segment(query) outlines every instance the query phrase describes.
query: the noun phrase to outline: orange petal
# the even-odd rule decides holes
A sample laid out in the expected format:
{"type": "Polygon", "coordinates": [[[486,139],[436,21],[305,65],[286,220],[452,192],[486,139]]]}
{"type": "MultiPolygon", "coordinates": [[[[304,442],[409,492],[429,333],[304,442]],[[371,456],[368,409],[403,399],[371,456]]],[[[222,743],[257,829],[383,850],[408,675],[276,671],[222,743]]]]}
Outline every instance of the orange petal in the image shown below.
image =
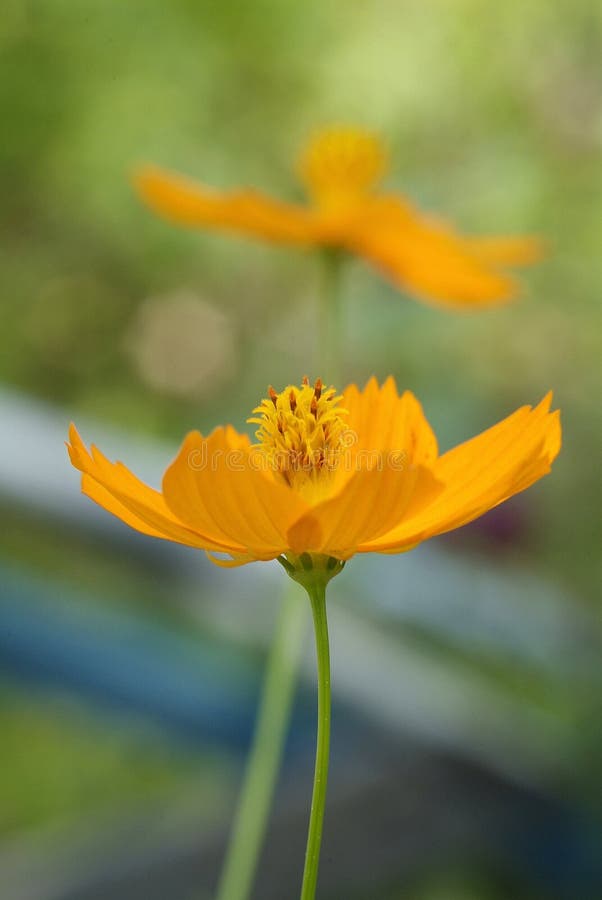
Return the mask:
{"type": "Polygon", "coordinates": [[[433,475],[445,485],[444,490],[421,510],[417,509],[389,533],[361,547],[360,551],[395,551],[465,524],[517,493],[525,489],[550,471],[551,464],[560,450],[561,434],[558,412],[549,413],[551,394],[536,407],[523,407],[490,429],[441,456],[433,468],[433,475]]]}
{"type": "Polygon", "coordinates": [[[301,207],[277,201],[250,189],[243,189],[228,193],[218,193],[182,176],[148,165],[135,174],[134,182],[141,197],[153,210],[171,221],[188,226],[226,229],[277,242],[300,244],[310,244],[314,242],[314,228],[311,214],[301,207]]]}
{"type": "Polygon", "coordinates": [[[400,459],[404,457],[408,463],[430,465],[436,460],[438,454],[436,437],[423,412],[421,405],[410,391],[406,391],[400,396],[393,378],[389,376],[380,388],[374,377],[369,380],[362,392],[354,385],[348,386],[343,393],[342,405],[348,412],[348,444],[368,462],[371,454],[397,453],[400,459]]]}
{"type": "Polygon", "coordinates": [[[190,433],[185,439],[176,459],[166,472],[163,481],[163,493],[167,504],[175,516],[193,530],[205,531],[210,526],[224,540],[243,548],[234,555],[249,554],[258,559],[272,559],[287,549],[286,532],[291,523],[306,510],[306,504],[286,484],[278,482],[272,472],[265,470],[265,457],[252,451],[247,436],[238,434],[232,427],[217,429],[205,439],[197,432],[190,433]]]}
{"type": "Polygon", "coordinates": [[[343,488],[336,496],[319,503],[297,521],[288,531],[289,546],[296,554],[305,551],[327,554],[340,559],[347,559],[355,553],[359,545],[370,540],[375,540],[401,520],[409,507],[414,505],[416,495],[421,497],[421,507],[439,492],[441,487],[425,467],[407,466],[403,468],[391,467],[384,458],[382,465],[368,470],[364,469],[353,473],[343,488]]]}
{"type": "Polygon", "coordinates": [[[247,564],[251,562],[257,561],[254,556],[249,555],[231,556],[226,558],[216,556],[212,551],[206,551],[207,558],[215,565],[222,568],[236,568],[247,564]]]}
{"type": "Polygon", "coordinates": [[[216,540],[212,531],[200,532],[190,529],[176,518],[168,508],[161,494],[143,483],[121,463],[111,463],[95,446],[89,454],[73,423],[69,431],[70,442],[67,446],[72,465],[82,472],[82,491],[94,501],[127,524],[143,533],[202,549],[230,552],[241,552],[243,548],[216,540]]]}
{"type": "Polygon", "coordinates": [[[349,248],[378,267],[399,286],[434,304],[469,308],[494,304],[509,300],[518,294],[518,287],[514,280],[496,269],[488,254],[494,255],[494,247],[475,247],[470,239],[465,239],[448,226],[433,218],[422,215],[403,202],[392,197],[379,199],[368,206],[355,231],[349,238],[349,248]]]}
{"type": "Polygon", "coordinates": [[[529,265],[538,261],[545,255],[545,242],[535,236],[511,237],[473,237],[465,239],[472,251],[487,264],[504,268],[508,266],[520,266],[529,265]]]}

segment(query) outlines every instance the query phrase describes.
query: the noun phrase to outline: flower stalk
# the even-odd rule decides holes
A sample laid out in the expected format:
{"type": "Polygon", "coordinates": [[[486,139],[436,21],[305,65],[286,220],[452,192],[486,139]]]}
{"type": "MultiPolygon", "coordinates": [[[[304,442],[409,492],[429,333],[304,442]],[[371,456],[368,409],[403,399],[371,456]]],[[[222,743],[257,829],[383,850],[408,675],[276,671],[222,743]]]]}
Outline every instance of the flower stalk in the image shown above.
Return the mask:
{"type": "Polygon", "coordinates": [[[301,584],[306,590],[310,600],[313,618],[316,649],[318,692],[318,716],[314,780],[301,896],[301,900],[314,900],[318,876],[329,766],[331,699],[330,657],[326,602],[326,587],[329,581],[343,570],[345,562],[329,555],[304,553],[299,556],[289,553],[280,557],[279,560],[291,578],[301,584]]]}
{"type": "Polygon", "coordinates": [[[343,338],[344,330],[342,321],[341,298],[341,279],[345,258],[344,252],[335,248],[323,251],[320,261],[322,265],[321,280],[319,322],[320,326],[318,330],[319,337],[317,371],[323,372],[329,384],[342,384],[343,349],[343,338]]]}
{"type": "Polygon", "coordinates": [[[315,635],[318,682],[318,716],[316,754],[312,800],[301,895],[301,900],[311,900],[315,897],[320,855],[327,788],[329,762],[331,698],[329,641],[326,606],[326,585],[322,582],[316,582],[307,588],[312,608],[315,635]]]}

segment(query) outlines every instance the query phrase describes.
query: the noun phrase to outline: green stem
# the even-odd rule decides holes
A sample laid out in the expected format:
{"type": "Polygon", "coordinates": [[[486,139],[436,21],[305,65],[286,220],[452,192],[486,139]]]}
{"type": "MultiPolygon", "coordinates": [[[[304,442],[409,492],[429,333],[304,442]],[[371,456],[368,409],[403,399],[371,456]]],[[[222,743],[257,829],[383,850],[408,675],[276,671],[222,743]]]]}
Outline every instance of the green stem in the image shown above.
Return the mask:
{"type": "Polygon", "coordinates": [[[325,590],[325,584],[316,582],[306,587],[311,601],[315,633],[318,680],[318,716],[317,741],[314,780],[301,900],[314,900],[317,880],[322,836],[328,774],[330,735],[330,662],[325,590]]]}
{"type": "Polygon", "coordinates": [[[217,894],[217,900],[246,900],[250,895],[265,832],[276,780],[278,774],[296,686],[300,654],[306,632],[307,620],[307,607],[298,589],[289,583],[282,605],[267,664],[259,710],[250,757],[247,764],[238,808],[217,894]]]}
{"type": "Polygon", "coordinates": [[[341,251],[334,249],[328,249],[322,253],[322,282],[320,294],[320,319],[317,330],[319,337],[317,348],[318,358],[316,362],[316,373],[330,383],[341,386],[342,352],[343,343],[341,305],[341,275],[344,259],[341,251]]]}

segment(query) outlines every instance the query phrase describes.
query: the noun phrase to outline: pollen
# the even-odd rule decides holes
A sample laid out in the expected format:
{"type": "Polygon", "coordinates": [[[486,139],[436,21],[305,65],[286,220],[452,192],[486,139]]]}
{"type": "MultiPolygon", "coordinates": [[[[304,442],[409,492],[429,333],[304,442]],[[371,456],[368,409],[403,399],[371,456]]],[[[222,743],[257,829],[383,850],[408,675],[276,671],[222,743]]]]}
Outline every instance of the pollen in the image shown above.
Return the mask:
{"type": "Polygon", "coordinates": [[[321,379],[317,379],[312,386],[306,376],[299,387],[290,385],[278,393],[270,385],[267,396],[253,411],[253,415],[246,421],[259,425],[255,435],[258,442],[255,446],[266,458],[271,469],[279,474],[289,486],[302,491],[327,482],[340,462],[340,456],[345,447],[348,428],[346,418],[348,412],[339,406],[342,398],[333,387],[325,388],[321,379]]]}
{"type": "Polygon", "coordinates": [[[383,174],[387,165],[387,154],[381,141],[371,133],[349,128],[338,128],[319,133],[308,145],[299,163],[299,173],[310,192],[318,201],[327,201],[333,197],[344,195],[361,197],[370,191],[383,174]]]}

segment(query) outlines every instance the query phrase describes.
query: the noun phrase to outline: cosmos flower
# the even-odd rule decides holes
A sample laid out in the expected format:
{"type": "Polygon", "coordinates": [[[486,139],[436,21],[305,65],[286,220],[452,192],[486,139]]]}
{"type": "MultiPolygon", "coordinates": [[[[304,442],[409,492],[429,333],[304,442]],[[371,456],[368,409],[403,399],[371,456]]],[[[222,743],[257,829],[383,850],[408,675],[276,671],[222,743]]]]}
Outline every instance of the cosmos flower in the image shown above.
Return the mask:
{"type": "Polygon", "coordinates": [[[222,229],[276,243],[340,250],[365,259],[403,290],[434,304],[469,308],[495,304],[511,299],[518,293],[518,285],[506,269],[534,262],[541,255],[541,243],[533,237],[465,237],[441,219],[420,212],[404,196],[380,192],[377,186],[387,167],[386,152],[378,139],[370,133],[343,127],[319,133],[309,144],[299,162],[298,173],[308,193],[310,203],[303,205],[280,201],[251,188],[220,192],[154,166],[143,167],[134,177],[140,195],[153,210],[172,221],[189,227],[222,229]]]}
{"type": "Polygon", "coordinates": [[[72,464],[82,472],[82,490],[94,501],[140,532],[204,550],[218,564],[237,565],[256,560],[278,559],[285,565],[296,567],[301,556],[343,563],[357,553],[395,553],[409,550],[424,540],[462,526],[534,483],[548,472],[560,448],[561,435],[558,411],[550,413],[551,394],[534,407],[524,406],[479,435],[442,454],[418,401],[408,390],[400,395],[391,377],[381,387],[373,377],[362,391],[352,384],[339,395],[334,388],[304,379],[300,386],[289,385],[279,393],[271,389],[248,421],[256,425],[256,444],[231,426],[219,427],[206,437],[196,431],[189,434],[164,475],[161,492],[148,487],[120,462],[111,463],[96,447],[88,451],[73,425],[68,448],[72,464]]]}

